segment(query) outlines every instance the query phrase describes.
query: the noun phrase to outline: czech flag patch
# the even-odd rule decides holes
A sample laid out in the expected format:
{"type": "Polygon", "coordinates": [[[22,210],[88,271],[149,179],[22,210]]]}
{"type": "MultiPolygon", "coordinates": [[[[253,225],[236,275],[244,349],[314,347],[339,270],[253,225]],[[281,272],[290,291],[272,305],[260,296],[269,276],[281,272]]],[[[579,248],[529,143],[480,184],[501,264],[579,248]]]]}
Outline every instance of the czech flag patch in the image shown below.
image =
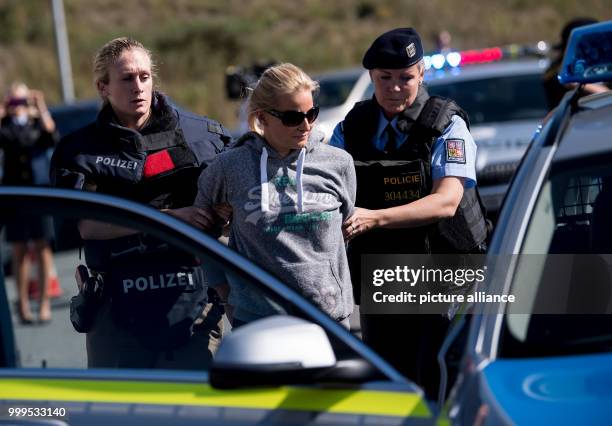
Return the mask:
{"type": "Polygon", "coordinates": [[[446,162],[452,163],[456,163],[465,164],[466,162],[465,145],[465,141],[462,139],[446,139],[446,162]]]}

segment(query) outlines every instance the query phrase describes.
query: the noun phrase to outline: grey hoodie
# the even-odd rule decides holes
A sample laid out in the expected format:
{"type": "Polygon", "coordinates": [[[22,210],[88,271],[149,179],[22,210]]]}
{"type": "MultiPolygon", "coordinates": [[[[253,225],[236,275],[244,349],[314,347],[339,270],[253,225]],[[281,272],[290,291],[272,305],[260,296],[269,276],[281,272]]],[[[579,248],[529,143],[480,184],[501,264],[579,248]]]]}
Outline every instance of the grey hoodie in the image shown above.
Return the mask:
{"type": "MultiPolygon", "coordinates": [[[[356,179],[352,157],[343,150],[322,143],[313,131],[304,149],[291,151],[284,159],[259,135],[251,132],[239,139],[234,148],[217,156],[214,162],[203,171],[199,179],[199,192],[195,202],[195,206],[209,208],[216,203],[227,202],[233,207],[233,217],[230,234],[229,245],[291,286],[336,320],[346,319],[353,311],[353,295],[341,225],[353,213],[356,190],[356,179]]],[[[229,303],[234,306],[234,317],[243,321],[249,321],[282,311],[252,287],[235,282],[229,276],[231,289],[229,303]]]]}

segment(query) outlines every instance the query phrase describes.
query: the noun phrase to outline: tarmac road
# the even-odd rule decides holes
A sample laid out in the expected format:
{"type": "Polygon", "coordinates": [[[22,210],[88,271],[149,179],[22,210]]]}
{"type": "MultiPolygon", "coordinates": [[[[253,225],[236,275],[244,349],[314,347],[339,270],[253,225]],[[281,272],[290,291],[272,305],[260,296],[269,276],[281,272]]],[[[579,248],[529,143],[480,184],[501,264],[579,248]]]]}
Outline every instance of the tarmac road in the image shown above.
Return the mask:
{"type": "MultiPolygon", "coordinates": [[[[67,368],[86,368],[85,335],[77,333],[73,328],[69,318],[69,300],[77,291],[74,276],[75,267],[80,263],[78,256],[78,250],[66,252],[56,253],[55,258],[55,263],[62,291],[62,295],[52,300],[52,322],[44,324],[24,325],[20,323],[14,303],[17,299],[15,282],[12,276],[7,277],[6,282],[7,291],[11,306],[16,342],[19,352],[22,367],[40,367],[67,368]]],[[[32,311],[37,319],[38,302],[32,300],[32,311]]]]}

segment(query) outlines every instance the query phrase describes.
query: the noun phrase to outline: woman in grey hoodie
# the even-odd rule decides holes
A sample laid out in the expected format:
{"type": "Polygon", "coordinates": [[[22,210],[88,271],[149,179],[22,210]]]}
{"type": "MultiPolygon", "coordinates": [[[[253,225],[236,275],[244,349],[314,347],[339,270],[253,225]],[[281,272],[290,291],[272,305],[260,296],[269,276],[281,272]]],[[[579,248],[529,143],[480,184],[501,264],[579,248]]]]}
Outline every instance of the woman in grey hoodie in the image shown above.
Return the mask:
{"type": "MultiPolygon", "coordinates": [[[[347,324],[353,309],[353,296],[341,225],[353,213],[356,188],[355,172],[352,157],[344,151],[328,145],[312,129],[318,114],[318,107],[314,106],[312,93],[319,86],[298,67],[287,63],[272,67],[265,71],[251,95],[248,104],[249,126],[252,131],[240,138],[232,149],[220,155],[200,176],[196,206],[209,209],[217,203],[228,203],[233,209],[229,245],[291,286],[337,321],[347,324]]],[[[230,276],[228,302],[233,308],[233,322],[235,326],[266,316],[282,312],[281,308],[265,298],[255,288],[232,281],[230,276]]]]}

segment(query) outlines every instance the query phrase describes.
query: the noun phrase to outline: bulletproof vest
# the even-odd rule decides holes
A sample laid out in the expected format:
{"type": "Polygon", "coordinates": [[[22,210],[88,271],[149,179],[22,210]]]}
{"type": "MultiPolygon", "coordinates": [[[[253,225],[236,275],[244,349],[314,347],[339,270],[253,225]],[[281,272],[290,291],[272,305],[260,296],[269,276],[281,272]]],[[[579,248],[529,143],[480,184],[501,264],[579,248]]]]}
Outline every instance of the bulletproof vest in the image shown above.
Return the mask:
{"type": "MultiPolygon", "coordinates": [[[[198,318],[207,302],[207,281],[205,277],[205,269],[194,256],[187,252],[169,247],[166,243],[146,235],[141,234],[105,241],[95,241],[98,253],[105,253],[104,266],[107,268],[103,274],[105,297],[112,299],[111,310],[114,320],[133,333],[144,346],[154,350],[165,350],[175,348],[188,341],[194,321],[198,318]]],[[[86,250],[86,261],[90,267],[91,250],[86,250]]]]}
{"type": "MultiPolygon", "coordinates": [[[[398,128],[407,135],[407,139],[395,152],[383,152],[375,148],[372,143],[378,127],[379,109],[375,99],[359,102],[347,116],[342,125],[346,149],[354,157],[357,176],[357,206],[373,209],[388,208],[406,204],[430,194],[432,189],[431,162],[432,145],[450,124],[453,115],[460,115],[469,126],[468,115],[451,100],[433,95],[427,100],[415,122],[402,113],[398,118],[398,128]]],[[[466,253],[477,249],[487,238],[487,229],[482,206],[476,188],[467,188],[454,217],[431,225],[407,229],[378,229],[367,233],[353,240],[351,251],[359,254],[368,253],[466,253]]]]}
{"type": "MultiPolygon", "coordinates": [[[[178,208],[192,205],[197,191],[197,181],[200,173],[224,147],[224,142],[219,136],[224,134],[220,125],[213,127],[215,123],[194,115],[190,115],[171,109],[176,115],[176,126],[166,126],[170,129],[143,135],[120,126],[104,126],[98,125],[99,135],[93,148],[78,152],[72,159],[73,167],[64,174],[83,176],[81,183],[76,182],[74,186],[103,193],[119,196],[147,204],[157,209],[178,208]]],[[[107,248],[96,241],[85,241],[85,250],[88,266],[96,270],[105,271],[109,254],[107,248]]],[[[129,252],[131,240],[120,240],[116,243],[122,247],[119,251],[129,252]]]]}
{"type": "Polygon", "coordinates": [[[192,204],[197,191],[197,180],[201,172],[224,147],[229,138],[219,124],[202,118],[173,110],[176,114],[176,127],[148,134],[144,134],[112,124],[104,125],[97,124],[90,131],[95,134],[95,139],[87,142],[91,147],[85,147],[72,155],[69,161],[70,165],[57,171],[56,181],[58,186],[84,189],[118,196],[147,204],[157,209],[185,207],[192,204]]]}

